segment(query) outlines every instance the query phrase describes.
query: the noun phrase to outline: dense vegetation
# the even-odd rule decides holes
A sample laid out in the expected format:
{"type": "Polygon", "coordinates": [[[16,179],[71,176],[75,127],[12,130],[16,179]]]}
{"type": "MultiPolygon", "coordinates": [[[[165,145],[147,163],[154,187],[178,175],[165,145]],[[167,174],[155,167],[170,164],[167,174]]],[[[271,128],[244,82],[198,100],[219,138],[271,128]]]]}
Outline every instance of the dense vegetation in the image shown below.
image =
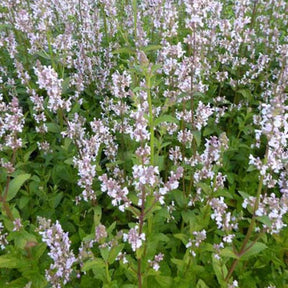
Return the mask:
{"type": "Polygon", "coordinates": [[[288,2],[281,0],[142,0],[1,0],[0,9],[0,287],[24,288],[65,287],[149,288],[158,287],[186,288],[245,287],[288,288],[288,150],[288,34],[288,2]]]}

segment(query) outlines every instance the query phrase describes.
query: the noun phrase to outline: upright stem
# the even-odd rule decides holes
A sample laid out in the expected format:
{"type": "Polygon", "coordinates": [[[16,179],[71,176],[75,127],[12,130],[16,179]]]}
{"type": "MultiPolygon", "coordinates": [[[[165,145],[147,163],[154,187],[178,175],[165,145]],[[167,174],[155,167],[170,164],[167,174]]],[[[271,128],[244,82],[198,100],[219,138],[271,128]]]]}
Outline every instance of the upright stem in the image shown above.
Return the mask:
{"type": "MultiPolygon", "coordinates": [[[[142,190],[141,201],[142,199],[141,208],[141,213],[139,217],[139,236],[142,234],[144,222],[145,210],[145,203],[146,193],[145,188],[144,186],[142,190]]],[[[137,259],[138,265],[137,269],[138,285],[139,288],[142,288],[142,266],[141,257],[137,259]]]]}
{"type": "Polygon", "coordinates": [[[149,110],[149,117],[150,135],[150,154],[151,152],[150,161],[151,165],[154,165],[154,128],[153,109],[152,105],[151,88],[151,80],[150,75],[146,75],[146,81],[148,98],[149,110]]]}
{"type": "MultiPolygon", "coordinates": [[[[255,240],[251,245],[247,247],[249,241],[254,228],[254,226],[256,222],[256,211],[258,210],[263,184],[263,182],[264,176],[260,176],[259,182],[255,201],[253,209],[253,214],[248,230],[240,250],[238,254],[239,258],[234,260],[231,266],[225,279],[226,282],[228,282],[238,263],[241,256],[257,242],[255,240]]],[[[266,148],[266,152],[264,160],[264,162],[266,162],[268,157],[268,145],[266,148]]]]}
{"type": "Polygon", "coordinates": [[[134,33],[135,39],[137,42],[137,0],[132,0],[133,9],[134,23],[134,33]]]}

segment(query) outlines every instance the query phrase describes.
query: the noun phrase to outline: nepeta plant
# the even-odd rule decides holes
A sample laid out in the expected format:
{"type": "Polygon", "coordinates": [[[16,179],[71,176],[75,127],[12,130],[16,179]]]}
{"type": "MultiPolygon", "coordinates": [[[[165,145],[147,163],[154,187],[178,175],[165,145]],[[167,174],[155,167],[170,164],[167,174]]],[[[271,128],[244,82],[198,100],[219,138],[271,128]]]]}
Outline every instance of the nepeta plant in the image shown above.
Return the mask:
{"type": "Polygon", "coordinates": [[[0,238],[0,287],[124,287],[197,287],[286,287],[288,278],[287,261],[288,237],[287,222],[288,200],[287,193],[288,89],[287,36],[288,13],[286,1],[243,0],[239,1],[203,0],[112,1],[92,0],[34,1],[2,0],[0,4],[0,238]]]}

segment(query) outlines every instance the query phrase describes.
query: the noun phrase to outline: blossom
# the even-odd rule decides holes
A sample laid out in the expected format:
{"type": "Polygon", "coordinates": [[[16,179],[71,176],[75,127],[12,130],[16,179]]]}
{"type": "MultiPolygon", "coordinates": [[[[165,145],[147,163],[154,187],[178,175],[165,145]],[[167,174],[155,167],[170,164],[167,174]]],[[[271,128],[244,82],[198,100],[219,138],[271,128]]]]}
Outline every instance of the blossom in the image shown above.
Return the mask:
{"type": "Polygon", "coordinates": [[[139,228],[137,224],[135,227],[130,229],[128,233],[123,233],[123,240],[124,242],[128,242],[131,246],[131,247],[134,252],[139,248],[142,246],[142,242],[145,241],[146,237],[145,238],[145,233],[143,233],[139,234],[138,229],[139,231],[139,228]]]}
{"type": "Polygon", "coordinates": [[[51,283],[53,288],[61,288],[62,284],[67,284],[70,280],[70,276],[72,272],[72,267],[76,260],[74,253],[70,250],[71,242],[69,239],[68,234],[64,232],[59,222],[57,220],[55,224],[52,224],[50,219],[47,220],[44,218],[39,217],[38,220],[39,224],[38,231],[42,237],[42,241],[46,243],[50,250],[48,254],[53,261],[48,271],[47,269],[45,274],[47,281],[51,283]]]}

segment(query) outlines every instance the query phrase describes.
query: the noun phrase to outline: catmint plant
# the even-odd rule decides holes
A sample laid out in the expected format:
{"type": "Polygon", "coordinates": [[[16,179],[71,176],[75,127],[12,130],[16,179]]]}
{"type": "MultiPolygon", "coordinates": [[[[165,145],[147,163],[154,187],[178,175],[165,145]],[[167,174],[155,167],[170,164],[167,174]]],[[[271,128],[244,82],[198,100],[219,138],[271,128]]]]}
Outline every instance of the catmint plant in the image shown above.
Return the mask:
{"type": "Polygon", "coordinates": [[[287,146],[288,120],[287,1],[242,0],[236,1],[212,0],[158,0],[128,1],[86,0],[38,1],[2,0],[0,4],[0,258],[0,287],[30,288],[61,287],[184,287],[206,288],[211,287],[286,287],[288,279],[287,264],[288,223],[287,146]]]}

